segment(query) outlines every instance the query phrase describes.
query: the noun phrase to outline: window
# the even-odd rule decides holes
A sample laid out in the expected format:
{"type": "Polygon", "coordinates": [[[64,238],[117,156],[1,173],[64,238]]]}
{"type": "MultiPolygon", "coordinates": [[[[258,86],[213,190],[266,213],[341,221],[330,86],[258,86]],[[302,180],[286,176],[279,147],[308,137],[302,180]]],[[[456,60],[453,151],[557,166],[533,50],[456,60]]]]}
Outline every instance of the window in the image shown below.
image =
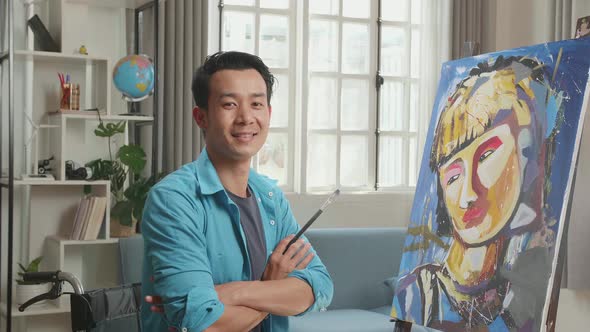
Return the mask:
{"type": "Polygon", "coordinates": [[[347,191],[399,190],[415,186],[418,166],[418,139],[423,119],[418,108],[420,80],[421,0],[384,0],[380,2],[368,0],[232,0],[223,2],[221,40],[222,50],[239,50],[259,55],[279,80],[273,100],[273,112],[268,142],[253,161],[254,167],[260,172],[278,180],[286,191],[323,192],[338,188],[347,191]],[[378,24],[379,12],[383,13],[378,24]],[[298,53],[301,59],[295,59],[298,53]]]}
{"type": "Polygon", "coordinates": [[[287,190],[292,190],[294,183],[294,130],[293,125],[295,117],[294,98],[294,84],[295,60],[293,55],[295,50],[293,27],[295,18],[292,1],[286,0],[232,0],[224,2],[222,21],[221,45],[223,50],[237,50],[259,55],[270,68],[277,81],[272,102],[272,112],[270,132],[266,143],[253,161],[253,167],[261,173],[278,180],[280,186],[287,190]]]}

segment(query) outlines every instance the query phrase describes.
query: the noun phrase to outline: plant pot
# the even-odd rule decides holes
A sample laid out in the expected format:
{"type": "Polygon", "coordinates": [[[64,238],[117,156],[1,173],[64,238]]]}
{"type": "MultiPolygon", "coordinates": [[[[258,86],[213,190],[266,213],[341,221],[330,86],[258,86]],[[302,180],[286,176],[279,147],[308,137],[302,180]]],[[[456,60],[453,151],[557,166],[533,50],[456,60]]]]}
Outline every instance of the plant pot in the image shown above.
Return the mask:
{"type": "Polygon", "coordinates": [[[132,225],[130,226],[122,225],[117,218],[113,218],[111,215],[110,224],[110,237],[123,238],[132,236],[136,234],[137,219],[132,216],[132,225]]]}
{"type": "MultiPolygon", "coordinates": [[[[17,284],[15,294],[15,301],[18,305],[22,305],[27,301],[36,296],[47,292],[51,289],[52,283],[42,283],[44,284],[39,284],[25,285],[17,284]]],[[[48,302],[44,300],[33,304],[36,305],[42,305],[48,302]]]]}

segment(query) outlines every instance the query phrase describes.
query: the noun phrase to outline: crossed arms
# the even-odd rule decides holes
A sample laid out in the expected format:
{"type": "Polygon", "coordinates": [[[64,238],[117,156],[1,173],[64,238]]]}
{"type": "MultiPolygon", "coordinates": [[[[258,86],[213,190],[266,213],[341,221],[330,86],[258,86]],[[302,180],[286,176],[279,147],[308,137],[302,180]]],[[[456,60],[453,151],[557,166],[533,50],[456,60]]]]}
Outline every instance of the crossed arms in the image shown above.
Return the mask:
{"type": "MultiPolygon", "coordinates": [[[[213,279],[214,272],[208,257],[211,244],[224,242],[225,234],[233,233],[230,222],[220,222],[221,215],[216,216],[215,222],[209,224],[208,236],[219,235],[213,239],[206,240],[203,230],[207,217],[201,202],[195,201],[192,194],[176,190],[173,183],[164,187],[160,185],[153,189],[148,198],[142,221],[145,249],[143,293],[147,295],[161,295],[162,299],[149,299],[165,314],[155,314],[143,309],[142,316],[145,331],[161,331],[165,326],[181,327],[191,331],[243,331],[255,326],[269,314],[287,316],[326,307],[331,302],[333,286],[330,276],[312,248],[300,241],[290,247],[286,254],[281,255],[291,237],[287,235],[297,233],[298,226],[282,193],[276,191],[273,200],[277,210],[269,212],[281,227],[275,230],[277,238],[282,238],[269,258],[261,281],[238,281],[215,285],[213,279]],[[153,282],[149,282],[147,272],[153,276],[153,282]],[[219,225],[228,225],[226,229],[219,225]]],[[[243,277],[235,273],[230,275],[223,275],[222,280],[239,280],[243,277]]]]}
{"type": "MultiPolygon", "coordinates": [[[[217,332],[248,331],[255,327],[269,314],[284,316],[290,316],[300,314],[310,307],[314,301],[314,297],[311,287],[304,281],[288,275],[294,270],[306,268],[313,258],[315,253],[309,251],[311,245],[300,239],[290,247],[284,255],[282,254],[293,235],[291,235],[280,241],[270,257],[261,281],[239,281],[216,285],[215,290],[225,309],[221,317],[204,331],[209,332],[217,332]]],[[[163,314],[164,310],[161,305],[162,301],[159,296],[146,296],[146,302],[152,303],[151,310],[156,313],[163,314]]]]}

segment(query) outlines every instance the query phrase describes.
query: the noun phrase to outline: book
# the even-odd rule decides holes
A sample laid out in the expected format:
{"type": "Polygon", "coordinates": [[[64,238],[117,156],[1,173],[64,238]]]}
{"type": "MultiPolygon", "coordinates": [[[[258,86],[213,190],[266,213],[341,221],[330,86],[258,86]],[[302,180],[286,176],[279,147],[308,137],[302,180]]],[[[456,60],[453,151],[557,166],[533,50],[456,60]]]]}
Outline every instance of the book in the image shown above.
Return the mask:
{"type": "Polygon", "coordinates": [[[81,198],[75,217],[72,232],[70,238],[72,240],[78,240],[82,231],[85,217],[87,213],[88,205],[89,201],[87,195],[86,197],[81,198]]]}
{"type": "Polygon", "coordinates": [[[53,38],[37,14],[36,14],[28,20],[28,25],[34,33],[35,39],[39,46],[42,51],[57,52],[61,52],[58,45],[53,38]]]}
{"type": "Polygon", "coordinates": [[[104,220],[106,209],[107,201],[107,197],[93,197],[94,201],[93,208],[89,218],[87,221],[87,226],[86,231],[82,239],[85,240],[97,240],[102,225],[104,220]]]}

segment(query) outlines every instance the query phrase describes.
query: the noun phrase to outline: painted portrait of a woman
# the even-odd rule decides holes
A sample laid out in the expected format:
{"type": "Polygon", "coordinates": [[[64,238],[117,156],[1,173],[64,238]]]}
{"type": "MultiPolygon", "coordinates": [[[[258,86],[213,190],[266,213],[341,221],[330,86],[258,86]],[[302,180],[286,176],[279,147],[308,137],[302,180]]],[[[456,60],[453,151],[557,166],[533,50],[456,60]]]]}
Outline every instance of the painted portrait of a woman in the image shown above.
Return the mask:
{"type": "MultiPolygon", "coordinates": [[[[421,213],[422,231],[413,238],[414,243],[406,244],[406,251],[413,251],[402,265],[411,266],[397,281],[391,317],[446,331],[540,331],[558,230],[556,226],[560,211],[550,205],[549,197],[561,191],[551,192],[555,177],[552,173],[564,120],[564,94],[552,87],[553,68],[532,57],[517,55],[491,58],[467,69],[463,79],[447,94],[431,136],[431,146],[425,155],[432,178],[430,189],[437,199],[426,198],[421,213]]],[[[572,129],[574,138],[577,125],[572,129]]]]}

